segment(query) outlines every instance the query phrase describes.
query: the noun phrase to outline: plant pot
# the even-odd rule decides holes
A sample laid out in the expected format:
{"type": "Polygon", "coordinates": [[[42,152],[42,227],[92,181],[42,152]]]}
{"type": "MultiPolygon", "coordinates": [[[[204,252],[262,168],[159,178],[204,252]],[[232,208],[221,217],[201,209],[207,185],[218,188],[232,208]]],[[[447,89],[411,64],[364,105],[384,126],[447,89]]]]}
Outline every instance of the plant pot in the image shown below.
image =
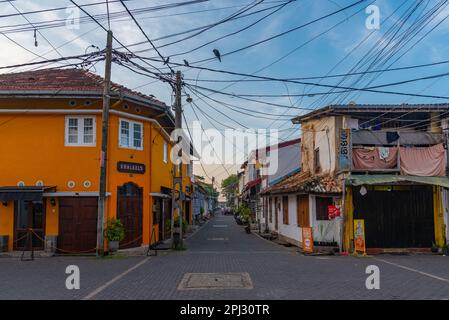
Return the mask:
{"type": "Polygon", "coordinates": [[[173,235],[173,247],[176,248],[180,245],[180,234],[179,232],[177,233],[174,232],[173,235]]]}
{"type": "Polygon", "coordinates": [[[181,228],[179,227],[174,227],[173,229],[173,233],[176,234],[180,234],[181,232],[181,228]]]}
{"type": "Polygon", "coordinates": [[[436,247],[432,247],[431,250],[432,253],[437,253],[438,252],[438,248],[436,247]]]}
{"type": "Polygon", "coordinates": [[[119,241],[108,241],[108,250],[110,253],[114,253],[117,252],[117,251],[119,247],[119,241]]]}

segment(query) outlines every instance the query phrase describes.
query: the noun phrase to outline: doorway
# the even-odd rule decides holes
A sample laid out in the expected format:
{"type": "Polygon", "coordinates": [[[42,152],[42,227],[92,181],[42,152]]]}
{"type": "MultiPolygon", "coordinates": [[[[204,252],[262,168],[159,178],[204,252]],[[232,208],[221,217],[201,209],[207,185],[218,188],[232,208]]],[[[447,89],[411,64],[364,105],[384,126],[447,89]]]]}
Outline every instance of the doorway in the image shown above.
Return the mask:
{"type": "Polygon", "coordinates": [[[14,221],[14,249],[17,250],[44,250],[45,224],[45,210],[44,201],[22,200],[17,200],[15,203],[14,214],[15,218],[14,221]],[[33,229],[33,233],[31,233],[31,239],[28,235],[29,229],[33,229]]]}
{"type": "Polygon", "coordinates": [[[98,197],[63,197],[59,199],[59,224],[58,247],[62,253],[72,253],[81,252],[86,253],[95,251],[97,240],[97,225],[98,203],[98,197]]]}
{"type": "Polygon", "coordinates": [[[120,242],[120,248],[130,248],[140,246],[142,242],[143,214],[143,188],[141,188],[137,185],[131,182],[130,182],[118,187],[117,206],[117,217],[122,223],[125,229],[125,236],[124,240],[120,242]]]}

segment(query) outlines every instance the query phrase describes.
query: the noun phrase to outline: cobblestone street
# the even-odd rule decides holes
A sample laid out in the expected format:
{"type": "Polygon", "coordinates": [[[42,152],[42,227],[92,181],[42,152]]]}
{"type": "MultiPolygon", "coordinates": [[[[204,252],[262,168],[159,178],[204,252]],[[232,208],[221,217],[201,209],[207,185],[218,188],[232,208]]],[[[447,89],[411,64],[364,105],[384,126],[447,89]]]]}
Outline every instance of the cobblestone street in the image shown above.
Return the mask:
{"type": "Polygon", "coordinates": [[[187,251],[160,252],[157,257],[120,257],[99,259],[94,257],[65,257],[45,258],[24,262],[9,258],[0,258],[0,299],[203,299],[424,299],[449,299],[449,257],[432,255],[381,255],[369,257],[321,256],[304,256],[293,247],[286,247],[266,241],[253,234],[246,234],[243,227],[237,225],[232,216],[216,216],[186,241],[187,251]],[[241,289],[209,289],[179,290],[178,287],[186,273],[248,273],[252,287],[241,289]],[[68,290],[65,286],[66,277],[65,270],[68,265],[77,265],[80,269],[82,287],[78,290],[68,290]],[[367,265],[377,265],[380,270],[380,290],[368,290],[365,286],[367,265]]]}

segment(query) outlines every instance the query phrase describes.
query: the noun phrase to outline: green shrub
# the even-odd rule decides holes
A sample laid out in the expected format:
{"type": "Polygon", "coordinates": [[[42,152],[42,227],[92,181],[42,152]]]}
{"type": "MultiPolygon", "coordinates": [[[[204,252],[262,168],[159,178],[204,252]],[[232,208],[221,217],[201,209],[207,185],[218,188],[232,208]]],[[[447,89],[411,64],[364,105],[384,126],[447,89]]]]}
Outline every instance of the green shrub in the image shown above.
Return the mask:
{"type": "Polygon", "coordinates": [[[119,219],[114,218],[109,220],[107,225],[106,232],[106,236],[109,241],[121,241],[124,239],[125,235],[125,230],[123,225],[119,219]]]}
{"type": "Polygon", "coordinates": [[[246,222],[250,222],[251,216],[251,212],[249,208],[244,205],[240,205],[237,211],[239,216],[241,220],[246,222]]]}
{"type": "MultiPolygon", "coordinates": [[[[171,219],[167,219],[165,222],[165,229],[167,232],[171,230],[171,219]]],[[[187,229],[188,224],[186,220],[184,219],[183,218],[182,224],[183,232],[185,233],[187,229]]],[[[174,222],[174,226],[175,228],[179,227],[179,220],[177,217],[174,222]]]]}

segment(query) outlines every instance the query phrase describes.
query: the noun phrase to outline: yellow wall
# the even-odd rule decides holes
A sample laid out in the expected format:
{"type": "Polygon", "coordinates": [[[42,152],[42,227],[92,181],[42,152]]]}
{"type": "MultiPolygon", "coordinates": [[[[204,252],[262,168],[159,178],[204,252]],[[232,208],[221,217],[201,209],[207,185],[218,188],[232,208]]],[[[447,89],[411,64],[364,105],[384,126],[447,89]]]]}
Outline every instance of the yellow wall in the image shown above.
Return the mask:
{"type": "MultiPolygon", "coordinates": [[[[15,113],[10,114],[0,113],[0,135],[2,139],[0,146],[0,168],[4,169],[0,176],[0,186],[16,186],[19,181],[24,181],[26,186],[34,186],[38,180],[42,180],[45,186],[55,186],[58,192],[99,192],[99,161],[101,142],[101,115],[85,114],[96,118],[96,147],[73,147],[64,145],[65,133],[65,114],[40,114],[28,112],[15,113]],[[72,179],[77,185],[72,189],[66,184],[72,179]],[[91,186],[87,188],[82,185],[85,180],[91,181],[91,186]]],[[[119,119],[128,117],[110,114],[107,191],[111,193],[106,205],[106,219],[117,216],[117,187],[131,181],[143,188],[143,243],[148,245],[153,227],[151,192],[160,192],[161,186],[172,188],[172,165],[169,158],[167,163],[163,163],[163,141],[167,142],[170,150],[170,144],[157,125],[148,121],[137,120],[129,116],[129,120],[144,123],[144,150],[119,148],[119,119]],[[116,170],[118,161],[142,163],[146,166],[145,174],[120,173],[116,170]]],[[[68,109],[68,100],[62,99],[42,100],[0,100],[0,108],[5,109],[23,108],[32,109],[40,109],[47,108],[68,109]]],[[[13,211],[13,202],[7,207],[0,205],[0,235],[9,235],[12,250],[14,216],[13,211]]],[[[58,204],[52,206],[47,200],[46,209],[46,235],[58,235],[58,204]]],[[[77,104],[74,108],[85,108],[82,100],[76,100],[77,104]]],[[[89,109],[98,108],[101,104],[94,100],[89,109]]],[[[183,186],[190,185],[190,179],[184,178],[183,186]]],[[[134,107],[130,103],[130,110],[134,107]]]]}
{"type": "Polygon", "coordinates": [[[435,244],[441,247],[445,244],[445,234],[444,215],[444,211],[442,203],[442,188],[437,186],[433,186],[434,212],[434,220],[435,238],[435,244]]]}
{"type": "Polygon", "coordinates": [[[7,206],[4,206],[1,202],[0,205],[0,235],[5,236],[3,235],[7,235],[9,236],[8,241],[8,246],[9,250],[12,250],[13,244],[14,221],[14,203],[12,202],[7,202],[7,206]]]}

